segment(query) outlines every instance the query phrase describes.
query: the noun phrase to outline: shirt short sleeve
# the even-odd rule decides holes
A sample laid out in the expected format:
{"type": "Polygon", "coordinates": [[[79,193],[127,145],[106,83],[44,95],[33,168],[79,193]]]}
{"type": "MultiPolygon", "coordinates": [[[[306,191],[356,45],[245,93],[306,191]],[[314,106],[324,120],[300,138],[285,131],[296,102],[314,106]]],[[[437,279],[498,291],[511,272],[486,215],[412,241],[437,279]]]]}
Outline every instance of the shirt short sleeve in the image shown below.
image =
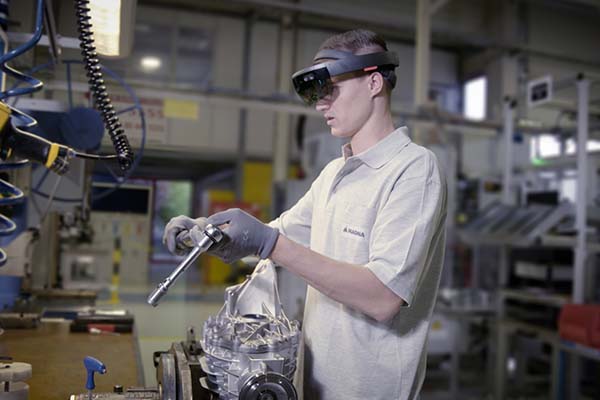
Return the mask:
{"type": "Polygon", "coordinates": [[[379,210],[371,232],[369,260],[367,267],[389,288],[409,305],[410,305],[425,269],[429,265],[432,254],[431,247],[435,244],[433,239],[443,233],[446,210],[446,189],[445,182],[440,174],[433,155],[432,156],[430,173],[425,173],[405,179],[400,178],[395,183],[388,198],[379,210]]]}

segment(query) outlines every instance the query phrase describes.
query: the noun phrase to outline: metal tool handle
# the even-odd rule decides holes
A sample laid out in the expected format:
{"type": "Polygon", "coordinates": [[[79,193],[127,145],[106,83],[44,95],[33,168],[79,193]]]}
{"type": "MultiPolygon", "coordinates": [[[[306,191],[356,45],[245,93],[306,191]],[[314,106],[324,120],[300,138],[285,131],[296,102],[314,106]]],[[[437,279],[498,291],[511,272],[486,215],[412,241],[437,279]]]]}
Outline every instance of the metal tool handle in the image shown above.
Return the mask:
{"type": "Polygon", "coordinates": [[[148,296],[147,301],[148,304],[156,307],[161,298],[165,295],[170,287],[176,280],[197,258],[201,254],[209,249],[212,245],[217,243],[222,239],[223,235],[220,229],[215,226],[208,224],[203,232],[205,237],[195,246],[191,250],[183,261],[178,265],[174,271],[161,282],[158,285],[152,293],[148,296]]]}

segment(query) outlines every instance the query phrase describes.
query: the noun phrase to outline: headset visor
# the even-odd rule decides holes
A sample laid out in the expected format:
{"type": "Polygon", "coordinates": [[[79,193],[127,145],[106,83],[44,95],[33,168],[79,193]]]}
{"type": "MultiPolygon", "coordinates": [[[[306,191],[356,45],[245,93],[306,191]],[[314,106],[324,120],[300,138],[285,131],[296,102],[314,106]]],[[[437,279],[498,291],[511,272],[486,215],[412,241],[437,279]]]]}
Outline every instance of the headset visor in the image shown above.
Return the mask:
{"type": "Polygon", "coordinates": [[[383,68],[392,70],[399,65],[399,60],[397,54],[390,52],[382,52],[359,55],[344,51],[327,49],[321,51],[316,55],[314,60],[317,64],[301,70],[293,74],[292,79],[295,90],[305,103],[312,106],[319,100],[331,94],[333,86],[331,80],[332,77],[352,72],[362,71],[367,72],[376,71],[383,68]]]}
{"type": "Polygon", "coordinates": [[[323,64],[319,64],[305,69],[293,75],[292,79],[295,90],[305,103],[312,106],[320,99],[324,98],[332,93],[332,84],[328,69],[323,64]]]}

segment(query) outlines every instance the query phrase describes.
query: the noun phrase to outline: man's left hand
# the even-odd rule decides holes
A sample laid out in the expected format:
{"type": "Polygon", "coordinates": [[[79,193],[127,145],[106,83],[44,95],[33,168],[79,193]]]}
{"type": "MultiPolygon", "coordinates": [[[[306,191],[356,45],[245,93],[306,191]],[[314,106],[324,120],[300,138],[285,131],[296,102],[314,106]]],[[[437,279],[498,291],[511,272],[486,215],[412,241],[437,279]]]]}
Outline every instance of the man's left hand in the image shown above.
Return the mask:
{"type": "MultiPolygon", "coordinates": [[[[220,227],[226,225],[222,230],[227,239],[210,250],[209,253],[217,256],[227,263],[232,263],[244,257],[251,255],[256,255],[263,259],[268,258],[276,244],[279,232],[276,228],[273,228],[263,223],[251,215],[238,208],[235,208],[214,214],[207,219],[207,223],[220,227]]],[[[203,237],[201,230],[195,228],[190,231],[190,236],[197,244],[203,237]]]]}

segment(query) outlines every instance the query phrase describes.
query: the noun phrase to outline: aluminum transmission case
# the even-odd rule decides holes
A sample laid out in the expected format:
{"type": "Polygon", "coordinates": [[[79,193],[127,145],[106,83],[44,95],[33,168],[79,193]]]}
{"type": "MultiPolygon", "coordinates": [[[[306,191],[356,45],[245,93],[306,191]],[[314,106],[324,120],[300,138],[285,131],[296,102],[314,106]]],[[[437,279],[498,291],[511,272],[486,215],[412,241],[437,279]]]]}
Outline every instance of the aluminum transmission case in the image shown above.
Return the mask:
{"type": "Polygon", "coordinates": [[[300,342],[300,330],[298,321],[289,321],[282,309],[278,292],[275,268],[271,260],[263,260],[258,264],[253,273],[245,282],[226,289],[224,305],[215,318],[211,316],[204,324],[201,345],[205,353],[203,369],[207,375],[206,383],[209,389],[217,393],[220,399],[228,400],[233,399],[251,400],[258,399],[289,400],[297,400],[297,394],[291,382],[296,369],[297,355],[300,342]]]}

